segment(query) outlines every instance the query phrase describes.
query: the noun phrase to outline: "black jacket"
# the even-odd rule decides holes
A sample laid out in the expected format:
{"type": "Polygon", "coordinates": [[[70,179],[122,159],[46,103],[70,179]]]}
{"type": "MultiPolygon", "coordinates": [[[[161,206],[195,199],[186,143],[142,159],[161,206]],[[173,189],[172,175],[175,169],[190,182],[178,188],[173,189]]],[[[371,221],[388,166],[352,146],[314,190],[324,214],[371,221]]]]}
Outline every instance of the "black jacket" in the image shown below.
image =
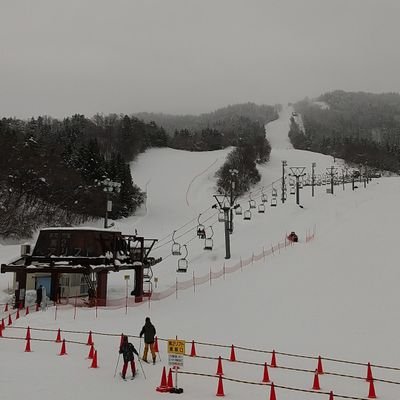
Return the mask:
{"type": "Polygon", "coordinates": [[[144,336],[144,342],[148,344],[154,343],[155,340],[156,330],[152,323],[150,321],[146,321],[145,325],[143,326],[141,332],[140,331],[140,336],[141,338],[143,334],[144,336]]]}
{"type": "Polygon", "coordinates": [[[119,353],[124,355],[123,356],[124,362],[129,362],[134,360],[134,355],[135,353],[138,357],[138,353],[136,349],[132,343],[127,342],[123,342],[120,347],[119,353]]]}

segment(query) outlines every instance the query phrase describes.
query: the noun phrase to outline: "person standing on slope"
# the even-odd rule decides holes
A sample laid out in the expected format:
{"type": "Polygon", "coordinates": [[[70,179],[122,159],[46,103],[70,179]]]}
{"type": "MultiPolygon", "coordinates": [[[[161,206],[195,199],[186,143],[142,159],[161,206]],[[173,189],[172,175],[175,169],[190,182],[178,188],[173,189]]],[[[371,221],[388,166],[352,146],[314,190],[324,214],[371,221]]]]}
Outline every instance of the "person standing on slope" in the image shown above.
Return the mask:
{"type": "Polygon", "coordinates": [[[132,374],[132,378],[134,378],[136,371],[134,358],[134,354],[136,354],[139,358],[139,355],[136,349],[133,344],[128,341],[128,338],[125,334],[122,338],[122,340],[119,351],[119,354],[122,354],[124,362],[122,371],[121,375],[123,379],[126,379],[126,374],[128,366],[128,363],[130,363],[131,367],[132,374]]]}
{"type": "Polygon", "coordinates": [[[143,358],[142,356],[143,361],[147,362],[147,356],[149,348],[150,346],[150,350],[152,355],[153,364],[155,364],[156,360],[156,354],[154,349],[156,330],[154,326],[151,322],[149,317],[145,317],[145,324],[142,328],[141,333],[140,331],[140,336],[141,338],[144,334],[144,341],[145,345],[144,349],[143,358]]]}

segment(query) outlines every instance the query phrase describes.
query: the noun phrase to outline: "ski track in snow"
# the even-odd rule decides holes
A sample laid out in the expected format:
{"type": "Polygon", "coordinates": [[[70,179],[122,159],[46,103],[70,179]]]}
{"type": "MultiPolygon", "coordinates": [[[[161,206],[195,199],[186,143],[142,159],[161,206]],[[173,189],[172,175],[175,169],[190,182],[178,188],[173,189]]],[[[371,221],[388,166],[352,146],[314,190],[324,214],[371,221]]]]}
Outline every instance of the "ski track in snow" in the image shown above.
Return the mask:
{"type": "Polygon", "coordinates": [[[198,174],[194,177],[193,178],[189,184],[186,193],[186,203],[188,207],[190,207],[189,198],[189,194],[191,187],[195,180],[207,172],[218,160],[218,159],[219,158],[215,159],[213,163],[212,163],[204,170],[200,173],[198,174]]]}

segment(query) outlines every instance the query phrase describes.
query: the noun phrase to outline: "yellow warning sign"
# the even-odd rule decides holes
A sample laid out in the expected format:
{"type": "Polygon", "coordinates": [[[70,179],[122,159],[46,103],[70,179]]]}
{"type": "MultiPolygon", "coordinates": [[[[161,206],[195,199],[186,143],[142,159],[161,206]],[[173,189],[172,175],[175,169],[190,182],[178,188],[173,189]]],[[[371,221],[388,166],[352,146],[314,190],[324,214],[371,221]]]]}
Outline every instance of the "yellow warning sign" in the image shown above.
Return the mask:
{"type": "Polygon", "coordinates": [[[183,340],[168,339],[168,353],[171,354],[179,354],[184,355],[185,353],[185,341],[183,340]]]}

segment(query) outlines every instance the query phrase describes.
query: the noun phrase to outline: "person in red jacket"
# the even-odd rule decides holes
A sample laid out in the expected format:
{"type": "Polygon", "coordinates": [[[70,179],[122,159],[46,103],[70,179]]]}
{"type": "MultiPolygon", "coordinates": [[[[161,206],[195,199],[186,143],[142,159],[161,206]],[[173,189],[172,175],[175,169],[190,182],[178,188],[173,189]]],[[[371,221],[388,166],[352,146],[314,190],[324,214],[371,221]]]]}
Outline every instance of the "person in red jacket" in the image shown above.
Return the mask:
{"type": "Polygon", "coordinates": [[[122,338],[121,345],[120,344],[119,354],[122,354],[124,362],[122,371],[121,375],[123,379],[126,379],[126,374],[128,366],[129,362],[131,366],[132,375],[132,379],[133,379],[136,373],[135,363],[134,358],[134,354],[136,354],[139,358],[139,355],[136,349],[133,344],[128,341],[128,338],[125,334],[122,338]]]}
{"type": "Polygon", "coordinates": [[[141,338],[144,334],[144,341],[145,345],[144,349],[143,358],[142,356],[143,361],[147,362],[147,356],[149,347],[152,355],[153,364],[155,364],[156,360],[156,354],[154,349],[156,330],[154,326],[151,322],[149,317],[145,317],[145,324],[142,328],[141,333],[140,331],[140,336],[141,338]]]}

